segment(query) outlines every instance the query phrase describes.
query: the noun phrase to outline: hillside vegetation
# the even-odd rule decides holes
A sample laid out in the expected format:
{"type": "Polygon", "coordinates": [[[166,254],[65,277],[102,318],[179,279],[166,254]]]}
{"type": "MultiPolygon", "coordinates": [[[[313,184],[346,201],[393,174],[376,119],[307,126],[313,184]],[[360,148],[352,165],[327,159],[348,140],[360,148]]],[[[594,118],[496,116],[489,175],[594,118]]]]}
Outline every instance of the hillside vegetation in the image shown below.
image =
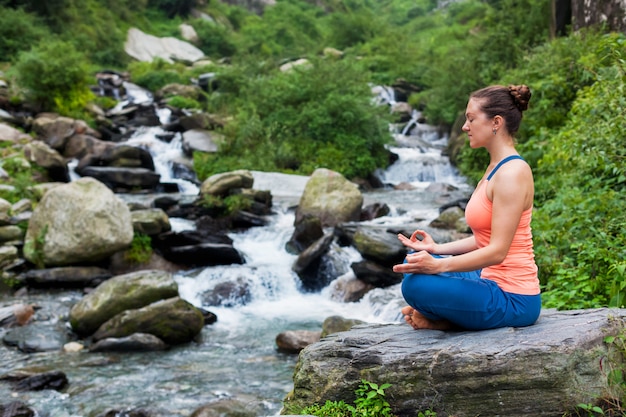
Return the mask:
{"type": "MultiPolygon", "coordinates": [[[[451,128],[463,112],[469,92],[489,84],[529,84],[534,95],[518,136],[521,152],[534,169],[537,193],[533,228],[545,306],[567,309],[623,305],[626,294],[626,194],[626,90],[626,36],[594,28],[553,39],[549,38],[550,0],[464,0],[439,8],[436,0],[323,0],[313,3],[302,0],[279,0],[261,16],[217,1],[176,0],[88,0],[22,1],[0,0],[0,64],[12,86],[14,106],[28,101],[46,109],[88,119],[85,104],[95,99],[87,87],[94,71],[105,68],[129,71],[133,81],[154,91],[170,82],[189,83],[190,78],[207,71],[217,72],[220,86],[193,106],[229,120],[224,130],[225,139],[218,157],[195,156],[199,176],[240,168],[308,174],[321,165],[341,172],[349,178],[366,177],[376,168],[386,166],[389,114],[372,104],[368,83],[389,85],[401,79],[415,89],[408,102],[422,111],[430,123],[451,128]],[[180,23],[192,24],[200,36],[197,46],[216,63],[196,70],[181,64],[132,62],[122,51],[126,30],[133,26],[157,36],[179,36],[180,23]],[[279,72],[279,64],[306,57],[314,69],[279,72]],[[327,46],[343,52],[341,59],[322,54],[327,46]],[[194,7],[213,19],[195,18],[194,7]]],[[[455,159],[463,174],[475,180],[483,173],[487,153],[466,148],[455,159]]]]}

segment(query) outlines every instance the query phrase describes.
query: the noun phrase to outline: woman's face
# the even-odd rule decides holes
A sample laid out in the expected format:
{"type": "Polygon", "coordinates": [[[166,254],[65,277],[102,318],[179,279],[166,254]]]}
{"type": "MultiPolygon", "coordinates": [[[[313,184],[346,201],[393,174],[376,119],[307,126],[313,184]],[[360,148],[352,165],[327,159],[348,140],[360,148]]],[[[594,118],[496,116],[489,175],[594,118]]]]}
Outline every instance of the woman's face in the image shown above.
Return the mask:
{"type": "Polygon", "coordinates": [[[484,147],[489,139],[489,138],[493,136],[493,130],[494,126],[493,119],[487,117],[485,113],[481,109],[479,99],[471,98],[468,103],[465,115],[466,119],[464,124],[461,129],[466,132],[468,136],[470,147],[475,148],[484,147]]]}

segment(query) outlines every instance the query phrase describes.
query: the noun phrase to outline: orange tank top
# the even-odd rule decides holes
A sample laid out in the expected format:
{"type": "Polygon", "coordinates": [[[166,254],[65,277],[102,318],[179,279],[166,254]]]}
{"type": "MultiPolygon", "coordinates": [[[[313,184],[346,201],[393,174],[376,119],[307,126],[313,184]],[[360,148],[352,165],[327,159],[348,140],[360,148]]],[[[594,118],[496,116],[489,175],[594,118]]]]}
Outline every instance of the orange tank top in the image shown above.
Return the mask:
{"type": "MultiPolygon", "coordinates": [[[[525,295],[536,295],[540,293],[538,274],[538,269],[535,262],[531,229],[532,207],[523,212],[508,253],[502,263],[483,268],[481,274],[481,278],[494,280],[500,288],[506,292],[525,295]]],[[[465,215],[467,224],[471,228],[479,249],[489,244],[491,234],[492,202],[487,198],[486,184],[501,165],[500,163],[490,174],[487,179],[479,184],[466,206],[465,215]]],[[[501,162],[507,162],[508,159],[501,162]]]]}

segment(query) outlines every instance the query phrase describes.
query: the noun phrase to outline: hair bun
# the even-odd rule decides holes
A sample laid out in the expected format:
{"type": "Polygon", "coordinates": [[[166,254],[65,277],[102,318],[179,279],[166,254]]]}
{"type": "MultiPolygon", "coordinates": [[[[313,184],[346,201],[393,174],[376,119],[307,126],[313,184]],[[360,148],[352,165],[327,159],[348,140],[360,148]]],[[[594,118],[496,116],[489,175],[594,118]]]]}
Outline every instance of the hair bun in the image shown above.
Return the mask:
{"type": "Polygon", "coordinates": [[[531,97],[531,92],[528,86],[524,85],[509,85],[509,92],[513,98],[516,106],[522,112],[528,109],[528,104],[531,97]]]}

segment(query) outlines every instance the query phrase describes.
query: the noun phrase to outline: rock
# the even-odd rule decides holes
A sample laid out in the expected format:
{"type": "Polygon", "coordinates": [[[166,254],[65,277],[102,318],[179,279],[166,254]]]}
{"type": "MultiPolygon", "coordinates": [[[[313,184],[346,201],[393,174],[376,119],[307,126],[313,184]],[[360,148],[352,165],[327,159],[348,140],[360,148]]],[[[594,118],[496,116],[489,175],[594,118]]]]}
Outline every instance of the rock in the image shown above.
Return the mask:
{"type": "Polygon", "coordinates": [[[69,266],[67,267],[62,267],[39,269],[33,269],[26,271],[17,278],[30,287],[49,288],[76,288],[95,287],[113,275],[107,270],[99,267],[77,266],[69,266]]]}
{"type": "Polygon", "coordinates": [[[192,156],[194,151],[198,151],[206,153],[216,153],[218,150],[220,141],[223,139],[221,135],[217,133],[202,129],[193,129],[184,132],[182,136],[183,144],[183,150],[185,154],[190,157],[192,156]]]}
{"type": "Polygon", "coordinates": [[[157,208],[152,209],[136,210],[131,212],[131,216],[134,230],[137,233],[141,233],[152,236],[153,235],[157,235],[164,232],[169,232],[171,229],[171,225],[168,217],[164,210],[157,208]]]}
{"type": "Polygon", "coordinates": [[[68,140],[76,131],[75,120],[67,117],[62,117],[56,114],[46,113],[38,116],[33,122],[33,131],[49,146],[57,151],[62,152],[68,140]]]}
{"type": "Polygon", "coordinates": [[[93,177],[107,186],[114,191],[126,191],[136,189],[155,190],[160,182],[160,174],[148,169],[144,168],[114,167],[103,167],[89,166],[81,169],[81,174],[85,177],[93,177]]]}
{"type": "Polygon", "coordinates": [[[505,328],[483,331],[448,332],[429,330],[416,331],[406,324],[372,324],[356,326],[349,331],[333,334],[306,348],[300,353],[294,376],[294,389],[285,402],[286,409],[298,409],[314,403],[322,404],[326,401],[354,400],[354,392],[362,379],[377,383],[388,383],[392,386],[385,392],[394,414],[400,417],[414,417],[417,411],[430,409],[435,412],[462,417],[485,415],[505,417],[540,416],[558,416],[582,403],[587,404],[606,394],[608,381],[605,366],[610,354],[604,340],[605,336],[623,334],[626,318],[626,309],[596,309],[569,311],[544,310],[536,325],[522,328],[505,328]]]}
{"type": "Polygon", "coordinates": [[[121,352],[144,351],[159,351],[167,349],[168,345],[164,343],[161,339],[151,334],[141,333],[134,333],[127,337],[115,338],[107,338],[98,341],[89,348],[90,352],[107,352],[116,351],[121,352]]]}
{"type": "Polygon", "coordinates": [[[10,245],[0,246],[0,268],[4,268],[19,259],[19,252],[17,247],[10,245]]]}
{"type": "Polygon", "coordinates": [[[358,226],[356,229],[352,238],[354,246],[365,259],[372,261],[389,268],[396,264],[401,263],[406,256],[407,250],[397,237],[397,233],[390,233],[384,228],[374,226],[370,227],[362,226],[358,226]]]}
{"type": "Polygon", "coordinates": [[[248,304],[252,298],[251,283],[242,277],[237,277],[236,281],[229,281],[218,283],[210,290],[203,292],[201,297],[203,305],[210,306],[218,306],[231,307],[248,304]]]}
{"type": "Polygon", "coordinates": [[[361,324],[365,324],[365,322],[361,320],[355,319],[347,319],[340,316],[330,316],[325,319],[322,325],[322,330],[321,337],[323,338],[329,335],[334,333],[346,331],[357,325],[361,324]]]}
{"type": "Polygon", "coordinates": [[[296,67],[307,69],[313,68],[313,66],[310,61],[304,58],[302,58],[284,64],[280,66],[280,71],[283,72],[288,72],[292,70],[296,67]]]}
{"type": "Polygon", "coordinates": [[[322,227],[333,227],[340,223],[359,220],[363,201],[363,196],[357,185],[349,181],[339,173],[323,168],[319,168],[312,174],[307,183],[298,205],[295,222],[296,225],[308,215],[319,217],[322,227]]]}
{"type": "Polygon", "coordinates": [[[263,407],[263,401],[252,398],[222,398],[205,405],[204,405],[193,411],[190,417],[221,417],[225,416],[236,417],[255,417],[265,415],[267,414],[267,410],[263,407]]]}
{"type": "Polygon", "coordinates": [[[0,226],[0,244],[6,242],[22,240],[24,236],[24,231],[20,227],[12,225],[6,226],[0,226]]]}
{"type": "Polygon", "coordinates": [[[39,415],[35,410],[31,409],[28,405],[23,402],[19,401],[14,401],[4,404],[0,404],[0,414],[4,417],[34,417],[39,415]]]}
{"type": "Polygon", "coordinates": [[[32,137],[26,134],[11,126],[4,123],[0,123],[0,142],[12,142],[16,143],[21,141],[28,142],[32,140],[32,137]]]}
{"type": "Polygon", "coordinates": [[[125,52],[132,57],[140,61],[147,62],[151,62],[156,58],[160,58],[170,63],[174,63],[174,60],[181,61],[187,61],[192,63],[204,57],[204,53],[198,48],[187,42],[171,37],[160,38],[146,34],[136,28],[129,28],[125,45],[125,52]]]}
{"type": "Polygon", "coordinates": [[[24,153],[27,159],[32,163],[46,170],[48,178],[52,181],[65,182],[69,182],[70,180],[69,171],[66,160],[55,150],[50,147],[45,143],[41,141],[32,141],[24,147],[24,153]]]}
{"type": "Polygon", "coordinates": [[[464,217],[464,211],[460,208],[456,206],[445,209],[436,219],[434,219],[429,225],[433,227],[448,229],[456,229],[456,222],[460,219],[464,217]]]}
{"type": "Polygon", "coordinates": [[[69,353],[75,353],[83,351],[85,347],[82,343],[76,342],[69,342],[64,345],[63,346],[63,351],[69,353]]]}
{"type": "Polygon", "coordinates": [[[83,178],[73,182],[56,187],[48,191],[34,210],[30,219],[25,239],[24,257],[35,265],[60,266],[100,261],[129,246],[133,238],[133,231],[130,212],[127,206],[103,184],[91,178],[83,178]]]}
{"type": "Polygon", "coordinates": [[[286,245],[287,249],[290,253],[294,253],[298,254],[309,247],[324,235],[319,218],[309,215],[302,217],[301,221],[296,224],[291,238],[286,245]]]}
{"type": "Polygon", "coordinates": [[[374,288],[374,286],[354,277],[344,275],[333,281],[331,285],[331,299],[337,301],[346,303],[359,301],[364,295],[374,288]]]}
{"type": "Polygon", "coordinates": [[[117,315],[101,325],[93,335],[93,340],[97,341],[108,338],[124,338],[136,333],[146,333],[154,335],[167,344],[174,345],[190,342],[199,334],[204,325],[204,317],[201,311],[188,302],[178,297],[161,300],[136,310],[127,310],[117,315]]]}
{"type": "Polygon", "coordinates": [[[276,344],[279,351],[286,353],[298,353],[307,346],[320,340],[321,331],[294,330],[282,332],[276,337],[276,344]]]}
{"type": "Polygon", "coordinates": [[[61,324],[52,328],[47,324],[38,322],[34,322],[28,326],[18,327],[10,330],[3,336],[3,341],[6,345],[15,347],[22,352],[26,353],[59,351],[68,342],[68,338],[61,324]]]}
{"type": "Polygon", "coordinates": [[[38,391],[46,389],[51,389],[59,391],[68,385],[68,379],[64,372],[60,371],[50,371],[46,372],[38,373],[21,378],[14,384],[14,388],[18,391],[38,391]]]}
{"type": "Polygon", "coordinates": [[[301,281],[304,288],[309,291],[317,291],[328,285],[336,276],[333,274],[328,274],[327,268],[325,268],[325,256],[329,249],[333,241],[334,237],[332,233],[328,233],[319,239],[300,254],[292,266],[292,270],[297,274],[301,281]]]}
{"type": "Polygon", "coordinates": [[[355,262],[350,265],[357,279],[362,281],[375,287],[382,288],[388,287],[399,283],[403,280],[403,275],[399,273],[395,273],[390,267],[384,266],[368,260],[355,262]]]}
{"type": "Polygon", "coordinates": [[[144,270],[114,277],[104,282],[71,307],[69,318],[72,328],[78,335],[90,335],[104,323],[118,314],[130,309],[137,309],[159,300],[167,299],[178,295],[178,287],[171,274],[166,272],[144,270]]]}
{"type": "Polygon", "coordinates": [[[247,188],[252,188],[254,182],[254,178],[251,172],[247,170],[238,170],[234,171],[213,175],[205,180],[200,187],[200,195],[228,196],[232,189],[247,188]]]}

